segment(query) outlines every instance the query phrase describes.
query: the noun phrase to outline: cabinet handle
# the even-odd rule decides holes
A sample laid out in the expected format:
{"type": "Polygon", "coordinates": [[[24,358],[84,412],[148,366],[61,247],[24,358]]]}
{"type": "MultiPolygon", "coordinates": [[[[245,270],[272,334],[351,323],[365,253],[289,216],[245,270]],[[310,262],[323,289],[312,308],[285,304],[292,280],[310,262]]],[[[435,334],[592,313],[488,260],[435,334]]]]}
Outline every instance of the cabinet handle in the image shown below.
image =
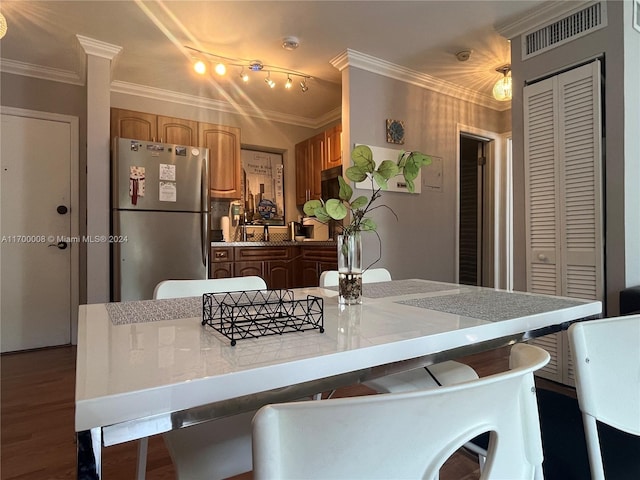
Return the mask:
{"type": "Polygon", "coordinates": [[[547,260],[547,256],[541,253],[542,254],[538,254],[538,260],[542,261],[546,261],[547,260]]]}
{"type": "Polygon", "coordinates": [[[226,258],[227,256],[226,252],[216,252],[215,254],[215,258],[219,258],[218,259],[222,258],[226,258]]]}

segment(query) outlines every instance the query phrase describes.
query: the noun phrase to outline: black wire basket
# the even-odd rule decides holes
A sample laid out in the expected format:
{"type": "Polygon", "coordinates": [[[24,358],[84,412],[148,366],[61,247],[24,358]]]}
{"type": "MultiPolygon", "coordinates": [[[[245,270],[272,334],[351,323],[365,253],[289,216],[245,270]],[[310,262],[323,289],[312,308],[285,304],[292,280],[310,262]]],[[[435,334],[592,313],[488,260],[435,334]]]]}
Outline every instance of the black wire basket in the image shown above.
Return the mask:
{"type": "Polygon", "coordinates": [[[203,314],[202,325],[210,326],[230,340],[232,347],[236,345],[237,340],[251,338],[317,329],[320,333],[324,333],[323,318],[323,298],[310,295],[303,299],[294,300],[293,290],[250,290],[218,294],[212,293],[203,295],[203,314]]]}

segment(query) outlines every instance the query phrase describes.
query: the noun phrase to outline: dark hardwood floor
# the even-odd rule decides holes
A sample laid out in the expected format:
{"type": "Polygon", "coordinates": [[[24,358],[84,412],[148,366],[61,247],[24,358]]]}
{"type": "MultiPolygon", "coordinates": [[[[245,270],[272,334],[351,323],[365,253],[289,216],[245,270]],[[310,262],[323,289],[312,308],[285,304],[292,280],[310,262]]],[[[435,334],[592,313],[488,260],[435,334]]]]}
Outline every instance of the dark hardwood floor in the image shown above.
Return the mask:
{"type": "MultiPolygon", "coordinates": [[[[76,454],[74,424],[75,366],[75,346],[63,347],[0,355],[1,414],[0,419],[0,479],[7,480],[75,479],[76,454]]],[[[103,449],[103,477],[107,479],[134,479],[138,443],[130,442],[103,449]]],[[[168,453],[160,436],[150,438],[147,468],[147,480],[166,480],[175,478],[175,473],[168,453]]],[[[441,480],[470,480],[479,477],[477,461],[465,452],[459,452],[448,461],[441,473],[441,480]]],[[[506,369],[508,364],[508,349],[500,349],[482,354],[467,357],[463,360],[474,368],[482,376],[506,369]]],[[[349,396],[373,393],[361,385],[339,390],[335,396],[349,396]]],[[[247,480],[251,478],[251,473],[233,477],[237,480],[247,480]]]]}

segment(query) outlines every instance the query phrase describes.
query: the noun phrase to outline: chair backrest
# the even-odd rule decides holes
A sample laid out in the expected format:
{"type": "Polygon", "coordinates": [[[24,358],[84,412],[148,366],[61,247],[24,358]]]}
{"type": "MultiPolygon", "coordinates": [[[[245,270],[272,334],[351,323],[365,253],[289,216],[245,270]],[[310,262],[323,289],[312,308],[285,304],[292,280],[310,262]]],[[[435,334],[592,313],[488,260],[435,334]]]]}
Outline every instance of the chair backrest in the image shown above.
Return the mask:
{"type": "Polygon", "coordinates": [[[542,478],[542,450],[533,372],[548,363],[549,354],[538,347],[518,343],[511,349],[512,370],[466,383],[434,389],[307,402],[286,403],[264,406],[253,419],[253,473],[255,479],[290,478],[435,478],[442,464],[463,444],[482,433],[491,432],[484,478],[514,478],[523,479],[542,478]]]}
{"type": "Polygon", "coordinates": [[[592,474],[592,478],[604,478],[600,448],[596,424],[596,420],[633,435],[640,436],[640,315],[633,315],[580,322],[571,325],[568,331],[571,350],[574,358],[576,385],[579,407],[582,412],[592,474]]]}
{"type": "Polygon", "coordinates": [[[205,293],[223,293],[235,291],[250,290],[263,290],[267,288],[265,281],[260,276],[248,276],[244,277],[238,277],[214,279],[184,280],[168,280],[161,282],[155,287],[153,297],[155,299],[177,298],[182,297],[199,296],[205,293]]]}
{"type": "MultiPolygon", "coordinates": [[[[392,280],[390,272],[384,268],[367,269],[363,272],[362,279],[363,283],[371,283],[388,281],[392,280]]],[[[321,273],[319,281],[319,286],[323,288],[329,287],[338,286],[339,282],[338,271],[328,270],[321,273]]]]}

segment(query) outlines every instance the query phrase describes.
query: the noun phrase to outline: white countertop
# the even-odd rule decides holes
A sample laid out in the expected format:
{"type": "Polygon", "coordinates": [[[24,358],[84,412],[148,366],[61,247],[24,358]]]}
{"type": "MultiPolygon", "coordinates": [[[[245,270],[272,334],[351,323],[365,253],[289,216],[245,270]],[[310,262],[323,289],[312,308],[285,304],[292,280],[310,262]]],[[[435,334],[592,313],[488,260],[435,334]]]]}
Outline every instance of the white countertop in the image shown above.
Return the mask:
{"type": "MultiPolygon", "coordinates": [[[[404,280],[364,285],[364,305],[338,308],[336,291],[316,288],[295,290],[296,299],[311,294],[324,297],[324,334],[316,330],[241,340],[234,346],[222,335],[208,326],[202,326],[200,317],[118,324],[113,323],[104,304],[80,306],[76,380],[76,432],[194,407],[370,367],[417,357],[600,314],[602,309],[601,303],[519,293],[513,293],[419,280],[404,280]],[[497,311],[504,311],[504,318],[492,322],[497,311]]],[[[156,300],[156,307],[169,306],[170,300],[156,300]]]]}

